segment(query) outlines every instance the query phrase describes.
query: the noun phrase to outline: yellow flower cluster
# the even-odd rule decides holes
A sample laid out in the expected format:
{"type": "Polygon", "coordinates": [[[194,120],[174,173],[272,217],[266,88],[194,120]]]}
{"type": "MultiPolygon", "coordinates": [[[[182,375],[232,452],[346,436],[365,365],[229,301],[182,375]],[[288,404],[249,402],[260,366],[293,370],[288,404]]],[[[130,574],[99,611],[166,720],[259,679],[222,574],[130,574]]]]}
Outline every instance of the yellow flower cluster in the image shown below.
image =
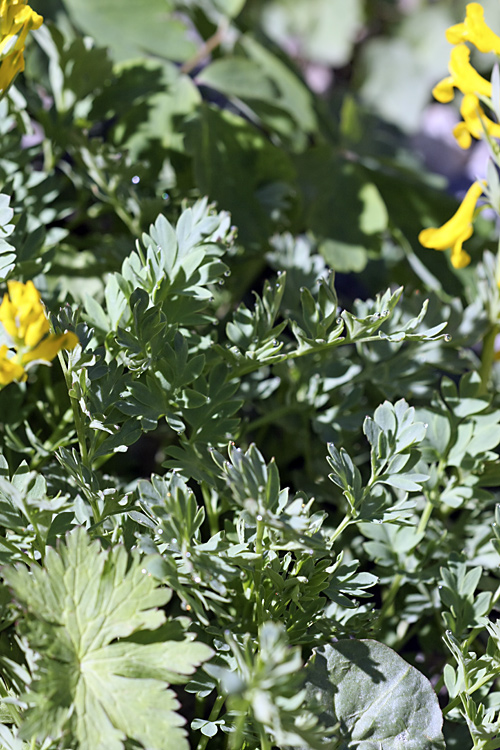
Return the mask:
{"type": "Polygon", "coordinates": [[[24,70],[24,49],[27,35],[30,30],[39,28],[43,22],[43,17],[38,14],[27,5],[25,0],[0,0],[0,95],[5,92],[18,73],[24,70]]]}
{"type": "MultiPolygon", "coordinates": [[[[492,84],[477,72],[470,63],[470,51],[466,43],[474,45],[480,52],[488,53],[492,52],[500,56],[500,38],[487,25],[484,19],[484,10],[480,3],[474,2],[467,4],[465,21],[449,28],[446,33],[447,40],[454,46],[451,52],[449,67],[449,75],[437,84],[433,90],[433,95],[439,102],[446,103],[453,100],[456,88],[463,94],[460,110],[463,119],[455,126],[453,133],[459,145],[464,149],[470,148],[472,138],[479,139],[484,136],[488,140],[500,137],[500,124],[494,121],[486,115],[481,102],[491,109],[492,84]]],[[[424,247],[440,250],[452,248],[451,262],[455,268],[461,268],[469,264],[470,256],[462,247],[464,241],[471,237],[473,230],[473,221],[477,202],[484,190],[483,183],[476,181],[469,189],[461,205],[455,215],[441,227],[424,229],[419,235],[419,240],[424,247]]]]}
{"type": "Polygon", "coordinates": [[[74,348],[78,342],[78,337],[73,333],[49,334],[49,323],[39,293],[31,280],[25,284],[11,280],[8,284],[8,293],[4,295],[0,308],[0,321],[11,341],[11,345],[4,344],[0,348],[0,387],[15,381],[26,380],[30,363],[52,361],[60,350],[74,348]]]}

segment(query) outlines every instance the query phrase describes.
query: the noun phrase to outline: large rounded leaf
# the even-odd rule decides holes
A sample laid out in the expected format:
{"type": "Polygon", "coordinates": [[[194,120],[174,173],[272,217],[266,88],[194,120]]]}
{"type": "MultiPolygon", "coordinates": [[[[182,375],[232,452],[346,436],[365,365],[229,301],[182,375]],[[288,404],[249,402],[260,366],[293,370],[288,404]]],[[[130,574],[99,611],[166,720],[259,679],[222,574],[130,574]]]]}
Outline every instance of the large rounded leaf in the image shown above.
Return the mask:
{"type": "Polygon", "coordinates": [[[105,0],[84,0],[62,0],[72,20],[83,32],[93,37],[99,45],[109,47],[115,60],[124,60],[153,55],[178,62],[187,60],[196,53],[196,45],[188,37],[186,24],[179,18],[172,15],[173,4],[165,0],[105,0]]]}
{"type": "Polygon", "coordinates": [[[425,750],[443,750],[444,742],[441,730],[443,719],[435,693],[429,681],[416,669],[407,663],[390,648],[373,640],[343,640],[319,649],[307,666],[307,686],[311,701],[319,703],[323,713],[321,717],[325,724],[332,725],[339,723],[341,739],[339,750],[425,750]]]}

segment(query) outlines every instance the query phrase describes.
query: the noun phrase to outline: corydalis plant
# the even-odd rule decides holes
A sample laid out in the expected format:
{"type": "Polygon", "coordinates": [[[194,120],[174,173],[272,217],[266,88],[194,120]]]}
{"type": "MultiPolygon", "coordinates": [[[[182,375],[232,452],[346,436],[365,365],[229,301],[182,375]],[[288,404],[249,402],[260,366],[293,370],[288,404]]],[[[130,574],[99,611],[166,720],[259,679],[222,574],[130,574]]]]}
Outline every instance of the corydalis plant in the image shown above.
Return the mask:
{"type": "Polygon", "coordinates": [[[5,93],[19,72],[24,71],[24,51],[26,39],[30,30],[39,28],[43,22],[43,17],[34,11],[30,6],[26,4],[26,0],[0,0],[0,97],[5,93]]]}
{"type": "Polygon", "coordinates": [[[31,280],[24,284],[17,281],[8,281],[8,290],[0,306],[0,320],[8,341],[0,346],[0,385],[4,386],[14,381],[26,380],[29,368],[37,362],[50,363],[62,349],[72,349],[78,344],[78,338],[74,332],[67,332],[60,334],[50,333],[50,324],[39,294],[31,280]]]}
{"type": "MultiPolygon", "coordinates": [[[[500,38],[485,24],[483,7],[478,3],[468,3],[464,22],[450,27],[446,34],[447,40],[454,45],[450,55],[449,74],[434,87],[433,94],[438,102],[447,103],[453,101],[456,89],[463,94],[460,110],[463,119],[453,128],[453,133],[461,148],[468,149],[475,138],[485,140],[489,146],[493,161],[499,166],[500,151],[497,140],[500,136],[500,126],[498,122],[500,113],[500,84],[497,66],[490,81],[479,74],[470,62],[470,50],[466,43],[473,44],[481,53],[493,53],[500,56],[500,38]],[[492,120],[486,113],[485,108],[495,116],[497,121],[492,120]]],[[[489,181],[475,181],[468,190],[456,214],[440,228],[427,228],[420,233],[419,240],[424,247],[439,250],[452,249],[451,261],[454,268],[462,268],[470,264],[470,255],[463,248],[463,243],[472,236],[477,204],[482,194],[490,206],[498,213],[500,206],[494,184],[490,186],[489,181]]]]}

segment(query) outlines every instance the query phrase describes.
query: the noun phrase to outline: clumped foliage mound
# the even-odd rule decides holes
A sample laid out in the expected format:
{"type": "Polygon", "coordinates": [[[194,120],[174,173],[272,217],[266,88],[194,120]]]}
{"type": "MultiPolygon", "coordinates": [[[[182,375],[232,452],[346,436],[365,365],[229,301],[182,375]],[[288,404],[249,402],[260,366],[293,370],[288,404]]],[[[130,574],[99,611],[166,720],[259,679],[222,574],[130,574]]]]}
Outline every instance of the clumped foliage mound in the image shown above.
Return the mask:
{"type": "Polygon", "coordinates": [[[289,750],[500,749],[500,626],[499,388],[500,275],[492,221],[476,214],[486,205],[499,211],[500,76],[471,67],[468,50],[500,54],[500,39],[484,22],[482,5],[433,4],[404,16],[394,3],[335,0],[121,0],[0,1],[0,414],[0,747],[6,750],[289,750]],[[410,98],[426,102],[432,86],[439,102],[464,95],[455,137],[465,151],[478,139],[491,150],[486,177],[474,180],[459,208],[438,177],[425,171],[406,133],[412,121],[396,84],[399,74],[411,78],[413,62],[419,75],[410,98]],[[449,78],[441,54],[422,56],[409,29],[432,30],[427,41],[441,48],[447,24],[452,53],[449,78]],[[387,70],[387,55],[413,48],[401,71],[387,70]],[[318,93],[314,75],[332,76],[336,84],[318,93]]]}

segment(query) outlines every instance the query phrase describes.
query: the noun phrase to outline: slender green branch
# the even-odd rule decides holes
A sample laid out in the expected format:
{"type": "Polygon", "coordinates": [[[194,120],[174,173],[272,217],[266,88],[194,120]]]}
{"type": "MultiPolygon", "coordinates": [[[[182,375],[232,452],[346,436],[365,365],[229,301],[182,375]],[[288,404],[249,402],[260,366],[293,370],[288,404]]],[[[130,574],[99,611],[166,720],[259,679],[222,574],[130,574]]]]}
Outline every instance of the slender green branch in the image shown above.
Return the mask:
{"type": "Polygon", "coordinates": [[[201,489],[210,530],[211,537],[219,532],[219,515],[212,502],[210,490],[206,484],[202,481],[201,485],[201,489]]]}
{"type": "Polygon", "coordinates": [[[500,326],[497,324],[493,324],[484,339],[481,357],[481,364],[479,369],[479,373],[481,378],[481,387],[480,392],[484,394],[487,392],[490,377],[493,364],[495,357],[495,341],[497,336],[500,331],[500,326]]]}
{"type": "Polygon", "coordinates": [[[379,624],[384,620],[391,611],[394,601],[400,588],[401,584],[403,580],[403,575],[398,573],[394,578],[393,581],[381,608],[378,620],[379,624]]]}
{"type": "Polygon", "coordinates": [[[271,750],[271,744],[264,728],[264,727],[260,726],[259,730],[260,740],[260,744],[261,750],[271,750]]]}
{"type": "Polygon", "coordinates": [[[263,561],[263,537],[265,528],[265,524],[261,516],[257,516],[257,523],[255,549],[258,559],[256,560],[254,574],[254,591],[256,599],[257,619],[259,625],[263,624],[264,618],[263,603],[261,593],[261,584],[263,561]]]}
{"type": "Polygon", "coordinates": [[[420,534],[424,532],[430,519],[434,506],[433,502],[429,499],[428,499],[420,520],[417,530],[417,534],[420,534]]]}
{"type": "Polygon", "coordinates": [[[75,426],[76,432],[81,454],[82,462],[87,468],[90,468],[89,462],[89,458],[86,440],[84,423],[77,399],[71,395],[71,391],[72,385],[69,371],[64,360],[63,352],[59,352],[58,356],[64,376],[73,414],[73,419],[75,426]]]}
{"type": "Polygon", "coordinates": [[[181,73],[188,75],[190,73],[221,44],[224,39],[229,25],[225,19],[219,26],[213,35],[208,39],[207,39],[194,56],[183,64],[180,69],[181,73]]]}
{"type": "MultiPolygon", "coordinates": [[[[216,721],[220,713],[222,707],[225,701],[225,696],[221,695],[218,695],[215,701],[209,716],[208,721],[216,721]]],[[[206,747],[210,738],[206,735],[202,735],[199,742],[197,746],[197,750],[205,750],[206,747]]]]}
{"type": "Polygon", "coordinates": [[[0,536],[0,547],[4,546],[12,552],[20,555],[23,562],[24,562],[30,567],[39,567],[36,561],[31,559],[27,554],[12,543],[6,537],[0,536]]]}
{"type": "Polygon", "coordinates": [[[330,539],[333,542],[339,537],[347,526],[350,525],[353,520],[351,514],[346,514],[346,515],[335,531],[333,535],[330,539]]]}
{"type": "Polygon", "coordinates": [[[490,329],[484,338],[479,371],[481,378],[481,393],[486,393],[487,391],[493,365],[495,358],[495,343],[497,335],[500,333],[500,326],[498,304],[498,290],[500,286],[500,238],[499,241],[499,246],[497,251],[495,276],[497,304],[490,310],[490,329]]]}
{"type": "Polygon", "coordinates": [[[232,750],[241,750],[243,746],[243,740],[246,717],[246,712],[243,710],[241,710],[237,720],[235,729],[230,746],[232,750]]]}

